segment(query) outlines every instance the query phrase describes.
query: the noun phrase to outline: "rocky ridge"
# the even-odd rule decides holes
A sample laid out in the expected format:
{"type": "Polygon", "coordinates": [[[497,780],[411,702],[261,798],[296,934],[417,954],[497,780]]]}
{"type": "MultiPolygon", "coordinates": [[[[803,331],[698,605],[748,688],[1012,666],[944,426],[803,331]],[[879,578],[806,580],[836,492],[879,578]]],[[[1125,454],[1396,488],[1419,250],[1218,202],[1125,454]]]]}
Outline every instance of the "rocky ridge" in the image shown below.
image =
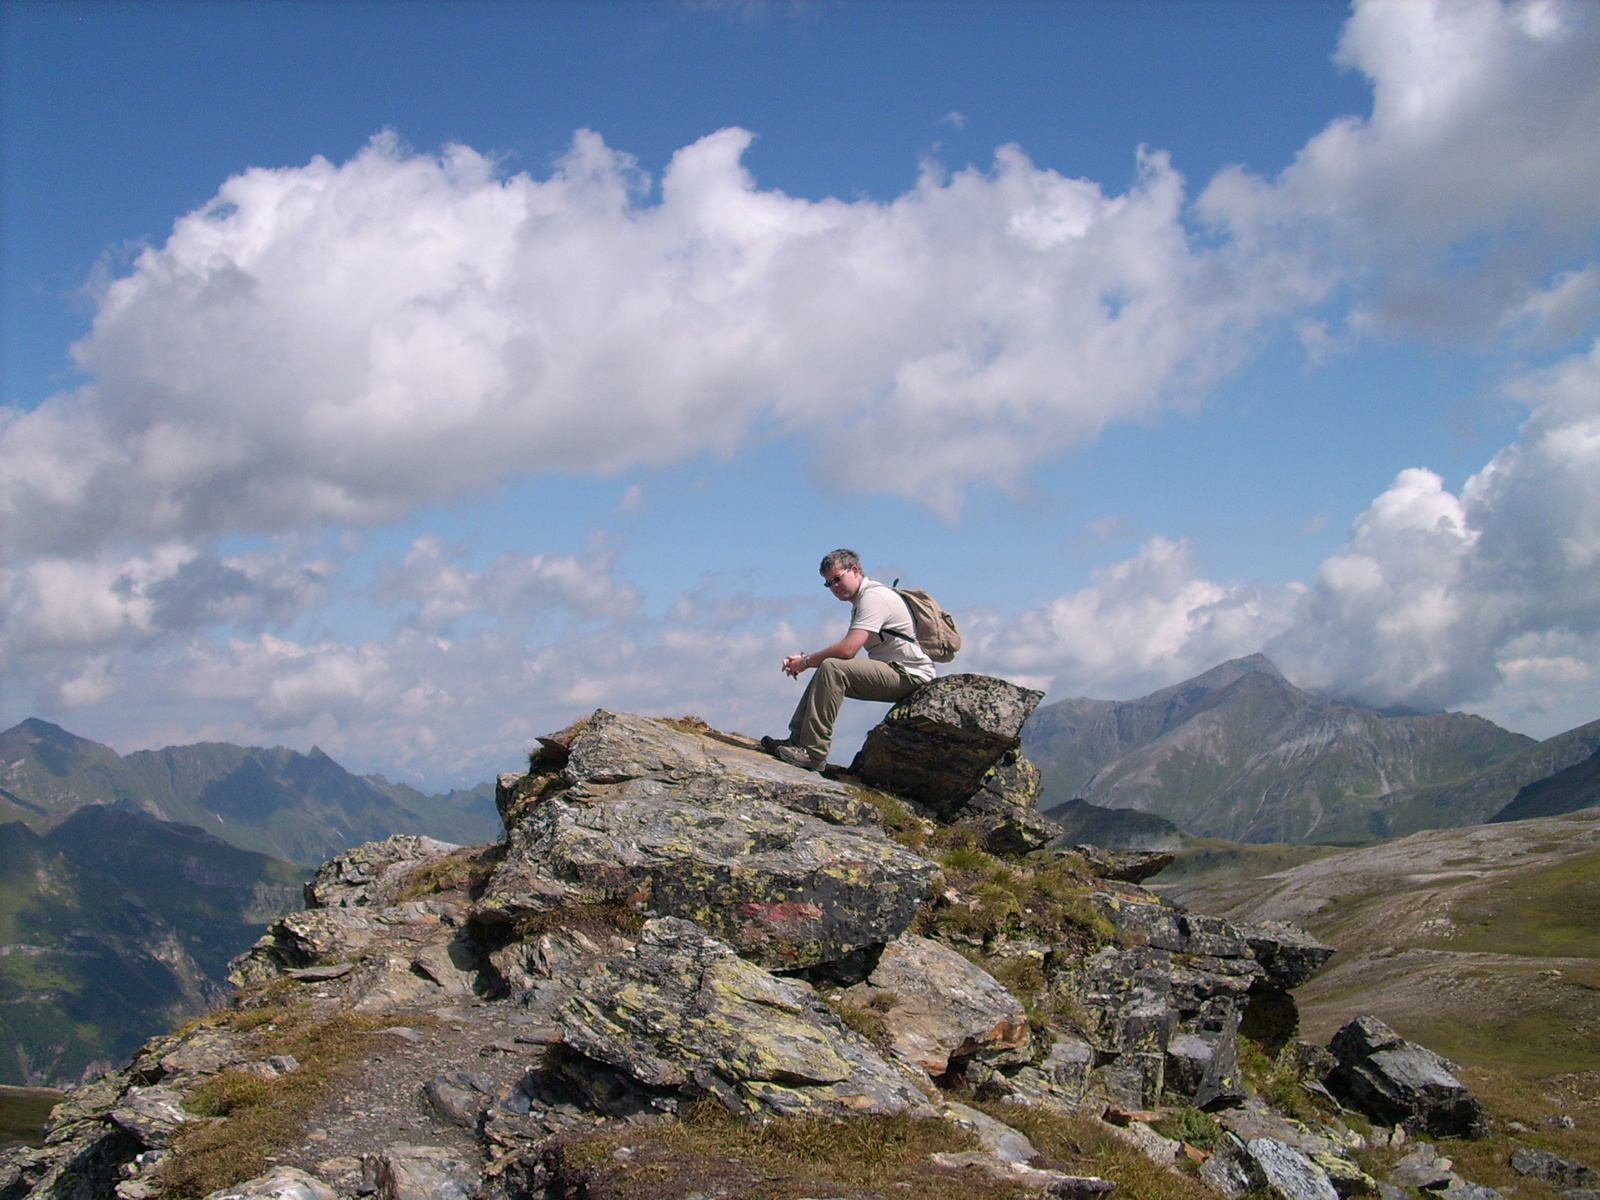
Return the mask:
{"type": "Polygon", "coordinates": [[[1367,1143],[1338,1116],[1333,1096],[1354,1107],[1380,1096],[1387,1125],[1470,1134],[1475,1107],[1443,1062],[1372,1021],[1303,1052],[1302,1087],[1331,1101],[1314,1124],[1285,1117],[1245,1088],[1237,1052],[1240,1025],[1267,1012],[1278,1041],[1293,1045],[1292,995],[1335,951],[1283,922],[1238,923],[1181,910],[1136,883],[1149,857],[1043,849],[1061,831],[1033,810],[1039,776],[1017,752],[1016,731],[1039,696],[1000,681],[953,675],[904,700],[887,723],[914,730],[915,765],[899,778],[937,780],[941,752],[972,786],[963,800],[946,785],[900,797],[865,785],[895,772],[892,749],[832,778],[793,769],[704,724],[601,711],[540,743],[526,771],[500,777],[497,797],[507,841],[468,849],[402,834],[329,860],[306,888],[306,910],[281,918],[235,966],[235,1005],[147,1044],[126,1067],[72,1093],[55,1112],[46,1145],[0,1158],[0,1199],[114,1196],[471,1198],[851,1195],[1105,1195],[1117,1181],[1040,1153],[1019,1129],[1040,1114],[1075,1115],[1173,1171],[1202,1162],[1205,1185],[1232,1197],[1266,1185],[1294,1198],[1351,1195],[1372,1183],[1350,1155],[1367,1143]],[[876,1121],[879,1142],[949,1134],[882,1188],[836,1182],[825,1159],[808,1178],[780,1179],[746,1157],[687,1156],[672,1132],[705,1123],[709,1111],[743,1128],[876,1121]],[[1212,1134],[1212,1154],[1150,1128],[1162,1113],[1187,1113],[1212,1134]]]}

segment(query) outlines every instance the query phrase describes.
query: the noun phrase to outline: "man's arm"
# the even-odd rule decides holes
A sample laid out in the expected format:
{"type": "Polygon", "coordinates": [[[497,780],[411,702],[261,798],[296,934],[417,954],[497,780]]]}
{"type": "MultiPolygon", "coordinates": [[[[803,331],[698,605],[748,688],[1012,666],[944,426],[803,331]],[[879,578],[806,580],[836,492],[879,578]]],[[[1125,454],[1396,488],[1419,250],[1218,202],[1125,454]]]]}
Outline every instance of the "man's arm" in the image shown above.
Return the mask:
{"type": "Polygon", "coordinates": [[[822,650],[805,654],[790,655],[783,661],[783,670],[791,676],[796,677],[805,670],[820,665],[823,660],[830,658],[851,659],[861,650],[871,632],[864,629],[852,629],[839,641],[822,650]]]}

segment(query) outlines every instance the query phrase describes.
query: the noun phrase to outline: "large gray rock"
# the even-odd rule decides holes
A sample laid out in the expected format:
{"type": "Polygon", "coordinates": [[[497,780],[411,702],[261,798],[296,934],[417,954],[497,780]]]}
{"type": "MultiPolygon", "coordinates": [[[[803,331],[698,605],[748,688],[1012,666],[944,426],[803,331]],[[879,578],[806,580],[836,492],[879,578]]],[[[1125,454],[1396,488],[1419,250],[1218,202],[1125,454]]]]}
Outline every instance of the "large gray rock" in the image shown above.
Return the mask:
{"type": "Polygon", "coordinates": [[[974,1058],[992,1064],[1026,1062],[1031,1036],[1022,1004],[991,976],[950,948],[925,938],[905,935],[887,945],[867,980],[844,993],[847,1003],[880,1009],[892,1042],[893,1055],[936,1076],[944,1074],[954,1059],[974,1058]]]}
{"type": "Polygon", "coordinates": [[[637,944],[609,961],[601,971],[583,980],[575,997],[557,1013],[565,1034],[562,1075],[596,1107],[619,1114],[656,1108],[674,1110],[682,1097],[713,1094],[733,1111],[754,1115],[891,1115],[911,1111],[926,1115],[929,1104],[911,1074],[886,1062],[865,1039],[844,1027],[805,983],[776,977],[737,956],[730,947],[681,918],[659,918],[646,923],[637,944]]]}
{"type": "Polygon", "coordinates": [[[720,740],[636,716],[601,710],[572,739],[559,774],[524,777],[504,800],[510,818],[508,852],[491,877],[475,913],[481,921],[508,925],[530,914],[574,904],[618,903],[691,920],[763,966],[796,969],[832,961],[858,948],[893,940],[908,926],[938,870],[934,864],[889,840],[872,820],[875,813],[840,784],[720,740]]]}
{"type": "Polygon", "coordinates": [[[1237,1200],[1249,1193],[1267,1192],[1287,1200],[1341,1200],[1325,1171],[1302,1150],[1282,1140],[1266,1137],[1243,1139],[1230,1134],[1224,1137],[1200,1170],[1200,1178],[1208,1187],[1231,1200],[1237,1200]]]}
{"type": "Polygon", "coordinates": [[[1286,1200],[1339,1200],[1338,1194],[1324,1171],[1299,1150],[1276,1139],[1258,1138],[1246,1143],[1245,1153],[1253,1166],[1260,1185],[1272,1188],[1286,1200]]]}
{"type": "Polygon", "coordinates": [[[1328,1047],[1339,1064],[1326,1080],[1330,1091],[1377,1122],[1441,1136],[1482,1137],[1486,1127],[1480,1104],[1453,1074],[1446,1060],[1424,1047],[1406,1040],[1373,1015],[1354,1018],[1335,1034],[1328,1047]]]}
{"type": "Polygon", "coordinates": [[[946,818],[953,816],[982,788],[987,774],[1007,753],[1020,747],[1020,729],[1043,697],[1043,693],[988,676],[963,674],[941,677],[921,687],[894,706],[884,720],[871,730],[850,771],[868,783],[925,805],[946,818]]]}

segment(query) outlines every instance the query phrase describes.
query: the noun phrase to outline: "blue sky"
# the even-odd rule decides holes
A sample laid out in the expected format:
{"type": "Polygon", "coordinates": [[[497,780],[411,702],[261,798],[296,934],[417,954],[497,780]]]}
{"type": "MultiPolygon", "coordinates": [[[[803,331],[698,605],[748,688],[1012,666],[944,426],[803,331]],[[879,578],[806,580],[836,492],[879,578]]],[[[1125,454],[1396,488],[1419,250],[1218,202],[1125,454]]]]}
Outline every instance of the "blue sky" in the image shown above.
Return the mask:
{"type": "MultiPolygon", "coordinates": [[[[844,612],[817,589],[816,559],[838,544],[938,594],[971,633],[956,667],[1004,674],[1065,695],[1134,696],[1264,648],[1295,682],[1379,707],[1468,709],[1541,737],[1600,716],[1600,205],[1600,10],[1587,3],[1211,4],[4,4],[2,426],[6,525],[1,722],[37,714],[123,749],[209,738],[323,747],[348,765],[443,787],[509,768],[532,738],[597,705],[702,716],[753,733],[780,729],[796,694],[778,659],[834,640],[844,612]]],[[[862,705],[836,743],[837,759],[879,710],[862,705]]]]}

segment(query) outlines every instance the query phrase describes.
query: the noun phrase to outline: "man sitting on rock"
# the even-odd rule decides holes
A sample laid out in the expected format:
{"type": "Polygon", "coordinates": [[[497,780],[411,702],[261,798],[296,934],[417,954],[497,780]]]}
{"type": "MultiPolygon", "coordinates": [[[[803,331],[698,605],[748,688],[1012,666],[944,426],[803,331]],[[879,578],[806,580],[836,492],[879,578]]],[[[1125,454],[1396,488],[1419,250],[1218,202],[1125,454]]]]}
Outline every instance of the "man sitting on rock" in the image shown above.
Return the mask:
{"type": "Polygon", "coordinates": [[[934,664],[916,640],[915,622],[905,601],[893,588],[866,579],[855,551],[840,548],[829,553],[820,564],[824,585],[837,599],[852,603],[852,620],[844,638],[820,651],[786,656],[781,665],[785,673],[796,678],[808,668],[817,668],[790,722],[790,736],[782,741],[764,736],[762,746],[784,762],[817,771],[826,763],[836,719],[844,697],[887,702],[897,701],[936,676],[934,664]],[[855,657],[864,645],[868,651],[866,660],[855,657]]]}

